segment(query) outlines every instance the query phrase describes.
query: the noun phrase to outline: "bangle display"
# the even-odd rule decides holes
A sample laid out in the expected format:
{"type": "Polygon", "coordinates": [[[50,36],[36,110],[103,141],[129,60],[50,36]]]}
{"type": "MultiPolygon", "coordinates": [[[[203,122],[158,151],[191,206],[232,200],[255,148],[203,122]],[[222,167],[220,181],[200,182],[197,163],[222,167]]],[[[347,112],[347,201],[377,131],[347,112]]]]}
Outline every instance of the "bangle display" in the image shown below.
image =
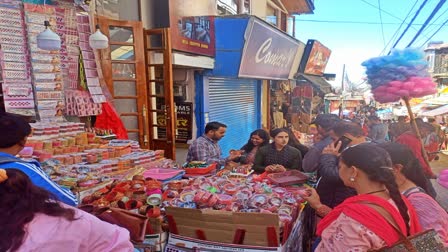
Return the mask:
{"type": "Polygon", "coordinates": [[[157,206],[161,204],[162,199],[162,195],[158,194],[153,194],[149,196],[148,197],[146,201],[148,205],[157,206]]]}

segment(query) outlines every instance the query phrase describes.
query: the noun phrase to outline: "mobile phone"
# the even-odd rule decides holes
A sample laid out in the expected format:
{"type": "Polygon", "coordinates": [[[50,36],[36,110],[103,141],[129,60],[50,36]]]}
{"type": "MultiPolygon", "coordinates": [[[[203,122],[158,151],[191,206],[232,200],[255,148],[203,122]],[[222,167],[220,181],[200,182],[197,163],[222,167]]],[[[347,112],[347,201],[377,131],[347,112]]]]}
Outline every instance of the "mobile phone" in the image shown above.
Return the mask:
{"type": "Polygon", "coordinates": [[[352,140],[349,138],[345,136],[341,136],[335,143],[335,147],[340,141],[341,143],[341,148],[340,146],[339,153],[340,153],[345,149],[346,149],[348,145],[352,140]]]}

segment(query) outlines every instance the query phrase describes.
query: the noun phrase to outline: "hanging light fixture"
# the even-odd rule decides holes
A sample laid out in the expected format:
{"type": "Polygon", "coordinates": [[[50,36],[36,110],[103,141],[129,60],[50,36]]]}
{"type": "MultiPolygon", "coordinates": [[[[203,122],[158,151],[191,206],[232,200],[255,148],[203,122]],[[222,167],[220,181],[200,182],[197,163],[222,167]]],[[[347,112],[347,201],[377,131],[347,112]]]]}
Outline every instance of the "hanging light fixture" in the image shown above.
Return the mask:
{"type": "Polygon", "coordinates": [[[109,41],[107,37],[101,32],[100,27],[97,23],[96,28],[96,32],[90,35],[89,40],[89,44],[92,49],[104,49],[108,47],[109,45],[109,41]]]}
{"type": "Polygon", "coordinates": [[[60,50],[61,46],[61,39],[58,34],[57,34],[50,29],[50,25],[49,21],[44,21],[45,29],[44,31],[37,35],[37,44],[38,48],[45,50],[53,51],[56,50],[60,50]]]}

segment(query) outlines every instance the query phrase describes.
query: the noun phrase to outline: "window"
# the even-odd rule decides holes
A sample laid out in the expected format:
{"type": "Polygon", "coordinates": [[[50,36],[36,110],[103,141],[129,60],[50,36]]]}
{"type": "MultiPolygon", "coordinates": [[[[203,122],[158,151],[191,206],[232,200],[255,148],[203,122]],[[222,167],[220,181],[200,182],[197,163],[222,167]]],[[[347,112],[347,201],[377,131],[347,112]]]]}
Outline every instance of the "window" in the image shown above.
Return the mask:
{"type": "Polygon", "coordinates": [[[265,20],[269,23],[275,26],[279,25],[278,24],[277,10],[272,7],[273,6],[268,5],[266,9],[266,16],[265,20]]]}

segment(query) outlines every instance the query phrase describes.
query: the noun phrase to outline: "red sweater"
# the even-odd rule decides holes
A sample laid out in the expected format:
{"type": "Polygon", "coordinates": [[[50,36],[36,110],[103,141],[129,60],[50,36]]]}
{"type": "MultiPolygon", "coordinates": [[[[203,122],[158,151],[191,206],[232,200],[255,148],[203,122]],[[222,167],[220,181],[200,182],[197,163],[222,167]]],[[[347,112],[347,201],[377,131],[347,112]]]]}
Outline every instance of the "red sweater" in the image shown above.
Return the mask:
{"type": "Polygon", "coordinates": [[[431,169],[431,168],[428,163],[424,160],[422,152],[422,144],[415,134],[409,131],[408,131],[397,137],[396,142],[399,143],[403,144],[409,147],[419,161],[424,170],[425,174],[432,177],[434,174],[431,169]]]}

